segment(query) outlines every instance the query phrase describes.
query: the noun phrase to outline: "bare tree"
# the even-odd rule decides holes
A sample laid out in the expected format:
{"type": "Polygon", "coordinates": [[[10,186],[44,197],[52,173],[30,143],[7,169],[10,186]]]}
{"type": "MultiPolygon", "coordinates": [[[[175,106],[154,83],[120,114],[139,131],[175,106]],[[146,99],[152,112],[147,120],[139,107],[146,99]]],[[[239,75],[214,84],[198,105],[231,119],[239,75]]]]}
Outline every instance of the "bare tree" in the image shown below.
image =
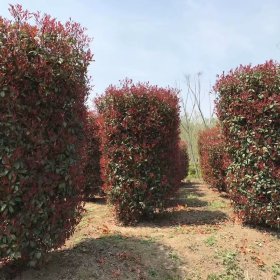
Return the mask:
{"type": "Polygon", "coordinates": [[[199,129],[204,128],[211,126],[211,120],[214,114],[211,104],[210,91],[208,94],[210,110],[210,118],[206,118],[201,105],[202,98],[206,96],[202,94],[201,83],[201,77],[202,73],[200,72],[195,75],[192,81],[190,74],[185,76],[186,84],[187,89],[186,94],[181,100],[181,106],[183,111],[183,115],[181,124],[182,130],[186,133],[188,145],[190,153],[190,157],[195,169],[196,177],[200,176],[199,162],[199,158],[197,150],[197,140],[199,129]],[[198,128],[195,126],[199,123],[197,119],[201,119],[202,127],[198,128]],[[187,107],[190,103],[190,110],[188,113],[187,107]]]}

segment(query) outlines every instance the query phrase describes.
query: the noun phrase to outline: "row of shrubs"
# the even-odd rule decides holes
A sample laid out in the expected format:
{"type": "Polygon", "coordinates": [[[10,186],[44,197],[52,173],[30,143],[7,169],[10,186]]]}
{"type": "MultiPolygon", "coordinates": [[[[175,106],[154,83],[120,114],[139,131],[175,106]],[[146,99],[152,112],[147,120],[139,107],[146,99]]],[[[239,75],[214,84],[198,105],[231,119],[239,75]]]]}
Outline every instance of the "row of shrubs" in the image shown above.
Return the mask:
{"type": "Polygon", "coordinates": [[[280,146],[279,142],[280,136],[280,65],[274,61],[269,61],[264,64],[256,66],[242,66],[238,68],[220,76],[214,88],[218,95],[217,104],[217,113],[221,126],[221,130],[219,127],[208,129],[200,134],[199,143],[203,178],[213,187],[222,190],[227,190],[232,200],[236,213],[246,222],[257,224],[265,224],[276,228],[280,228],[280,146]]]}
{"type": "Polygon", "coordinates": [[[114,207],[117,218],[124,224],[133,224],[147,216],[151,217],[155,212],[164,209],[168,198],[178,189],[181,180],[185,176],[188,162],[184,145],[179,145],[179,109],[177,91],[169,88],[165,89],[145,84],[135,84],[127,80],[119,87],[109,87],[104,95],[96,100],[97,113],[89,112],[85,104],[90,88],[87,71],[92,55],[88,46],[89,40],[80,25],[69,21],[64,25],[47,15],[42,16],[23,10],[21,6],[11,6],[11,12],[14,20],[10,21],[0,17],[0,186],[0,259],[19,259],[28,260],[31,266],[37,265],[47,251],[60,247],[73,232],[75,226],[80,220],[83,209],[82,201],[104,191],[114,207]]]}
{"type": "Polygon", "coordinates": [[[227,157],[225,142],[221,130],[220,126],[216,126],[204,130],[199,133],[198,138],[198,147],[200,163],[201,173],[203,180],[213,188],[222,191],[227,191],[226,175],[226,171],[228,166],[228,155],[227,157]]]}

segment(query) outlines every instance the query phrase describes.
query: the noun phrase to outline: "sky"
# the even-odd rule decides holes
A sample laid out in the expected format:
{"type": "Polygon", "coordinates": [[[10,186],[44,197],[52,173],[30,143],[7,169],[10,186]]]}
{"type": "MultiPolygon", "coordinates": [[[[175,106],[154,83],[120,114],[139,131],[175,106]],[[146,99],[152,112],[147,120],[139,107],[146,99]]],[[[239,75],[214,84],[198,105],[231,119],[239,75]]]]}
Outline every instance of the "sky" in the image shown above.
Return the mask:
{"type": "MultiPolygon", "coordinates": [[[[95,61],[90,66],[89,73],[92,77],[93,90],[87,103],[91,106],[93,97],[103,93],[110,84],[115,84],[127,77],[136,81],[148,82],[164,87],[168,86],[180,88],[182,98],[186,101],[187,89],[185,76],[190,75],[193,79],[197,73],[201,71],[201,101],[204,114],[208,116],[213,105],[214,94],[209,98],[208,94],[215,82],[218,75],[242,64],[260,64],[270,59],[279,60],[280,56],[280,0],[275,0],[110,0],[16,0],[0,0],[0,16],[9,17],[8,4],[20,4],[25,8],[31,11],[40,11],[51,15],[61,21],[65,21],[71,18],[87,28],[87,34],[93,39],[91,46],[95,61]]],[[[187,106],[190,111],[191,104],[190,99],[187,106]]]]}

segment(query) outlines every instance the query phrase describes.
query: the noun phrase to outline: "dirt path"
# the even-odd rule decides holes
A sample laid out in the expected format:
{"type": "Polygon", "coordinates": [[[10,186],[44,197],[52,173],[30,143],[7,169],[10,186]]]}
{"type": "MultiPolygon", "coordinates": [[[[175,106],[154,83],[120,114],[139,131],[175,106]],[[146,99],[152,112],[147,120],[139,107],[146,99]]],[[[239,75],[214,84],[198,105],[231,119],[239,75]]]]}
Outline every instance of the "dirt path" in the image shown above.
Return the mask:
{"type": "Polygon", "coordinates": [[[100,280],[121,279],[130,279],[187,280],[206,279],[210,280],[223,279],[227,280],[240,279],[264,280],[269,279],[280,279],[280,236],[279,232],[244,227],[235,221],[229,201],[225,196],[211,190],[198,180],[184,184],[180,191],[178,200],[173,199],[170,206],[165,213],[158,215],[154,221],[142,223],[135,227],[123,227],[116,225],[109,208],[102,200],[86,204],[87,211],[73,236],[61,250],[51,253],[48,263],[40,270],[27,270],[15,279],[28,280],[38,279],[43,280],[85,280],[96,279],[100,280]]]}

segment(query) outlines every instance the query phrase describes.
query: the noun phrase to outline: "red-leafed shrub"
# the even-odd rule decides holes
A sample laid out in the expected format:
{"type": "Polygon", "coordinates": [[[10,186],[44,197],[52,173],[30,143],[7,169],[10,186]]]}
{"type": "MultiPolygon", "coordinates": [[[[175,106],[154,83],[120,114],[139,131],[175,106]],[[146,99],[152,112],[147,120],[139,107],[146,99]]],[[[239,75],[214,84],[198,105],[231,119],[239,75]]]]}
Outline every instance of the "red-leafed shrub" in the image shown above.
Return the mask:
{"type": "Polygon", "coordinates": [[[212,128],[208,128],[204,130],[199,133],[198,142],[198,146],[200,162],[200,166],[202,175],[204,181],[214,188],[220,191],[227,191],[226,178],[226,173],[228,165],[228,157],[225,148],[225,142],[221,133],[221,128],[217,126],[212,128]]]}
{"type": "Polygon", "coordinates": [[[103,190],[107,193],[110,202],[114,205],[117,217],[123,224],[133,224],[137,222],[144,216],[151,217],[156,210],[162,210],[169,194],[178,188],[180,180],[177,168],[179,135],[179,110],[177,90],[161,88],[147,84],[134,84],[127,79],[120,87],[110,86],[104,95],[97,99],[96,103],[100,115],[101,135],[101,145],[102,155],[101,162],[102,178],[104,182],[103,190]]]}
{"type": "Polygon", "coordinates": [[[225,136],[229,155],[232,161],[229,167],[228,178],[231,197],[234,203],[236,212],[247,222],[254,223],[263,223],[275,227],[280,227],[280,147],[279,143],[280,135],[280,64],[270,61],[254,67],[250,66],[243,66],[231,71],[227,74],[222,74],[216,84],[215,89],[218,94],[217,107],[217,113],[222,124],[223,132],[225,136]]]}
{"type": "Polygon", "coordinates": [[[73,232],[74,226],[80,219],[82,192],[84,183],[83,166],[85,152],[84,145],[84,124],[86,120],[86,111],[85,102],[89,89],[87,75],[87,68],[92,56],[87,49],[88,41],[82,28],[76,23],[68,22],[64,25],[47,15],[43,16],[22,10],[21,6],[11,6],[10,10],[15,20],[10,21],[0,17],[0,178],[0,258],[19,259],[29,260],[29,265],[36,265],[45,252],[63,245],[65,241],[73,232]]]}
{"type": "Polygon", "coordinates": [[[179,147],[178,166],[178,175],[180,179],[181,180],[182,180],[187,176],[189,167],[189,160],[187,143],[185,141],[181,140],[179,143],[179,147]]]}
{"type": "Polygon", "coordinates": [[[85,167],[85,176],[86,182],[84,191],[85,199],[89,199],[94,197],[95,195],[103,193],[101,188],[102,184],[100,166],[100,146],[99,129],[97,121],[97,115],[93,112],[89,110],[87,118],[87,163],[85,167]]]}

